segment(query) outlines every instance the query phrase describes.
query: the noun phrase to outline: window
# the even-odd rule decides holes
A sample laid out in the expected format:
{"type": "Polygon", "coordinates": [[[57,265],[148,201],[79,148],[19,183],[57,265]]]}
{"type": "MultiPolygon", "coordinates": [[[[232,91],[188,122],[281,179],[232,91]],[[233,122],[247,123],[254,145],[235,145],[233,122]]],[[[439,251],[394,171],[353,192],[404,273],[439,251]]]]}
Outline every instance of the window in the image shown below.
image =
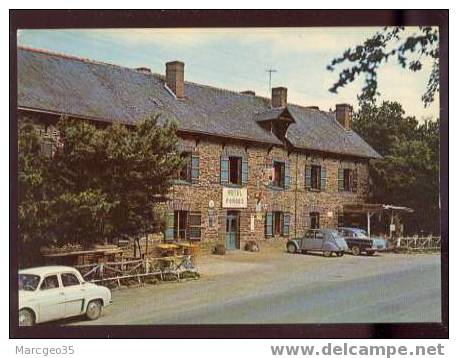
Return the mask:
{"type": "Polygon", "coordinates": [[[341,212],[339,212],[338,215],[338,222],[337,226],[340,227],[346,226],[345,225],[345,217],[343,213],[341,212]]]}
{"type": "Polygon", "coordinates": [[[322,232],[318,231],[316,231],[315,234],[315,239],[319,239],[323,240],[324,238],[324,234],[322,232]]]}
{"type": "Polygon", "coordinates": [[[320,181],[321,167],[316,165],[312,165],[311,168],[311,188],[317,190],[321,189],[320,188],[320,181]]]}
{"type": "Polygon", "coordinates": [[[72,273],[62,273],[61,276],[62,283],[64,287],[79,285],[80,283],[80,282],[76,275],[72,273]]]}
{"type": "Polygon", "coordinates": [[[274,236],[277,236],[281,234],[282,232],[282,226],[283,216],[282,212],[275,212],[273,213],[274,223],[274,236]]]}
{"type": "Polygon", "coordinates": [[[248,162],[246,158],[242,156],[225,156],[221,156],[220,176],[221,184],[242,185],[246,185],[248,180],[248,162]]]}
{"type": "Polygon", "coordinates": [[[53,275],[51,276],[47,276],[43,281],[40,287],[43,290],[57,288],[59,287],[59,283],[58,280],[57,275],[53,275]]]}
{"type": "Polygon", "coordinates": [[[197,183],[199,176],[199,156],[190,152],[182,152],[180,155],[184,162],[183,166],[180,171],[178,177],[179,180],[188,182],[197,183]]]}
{"type": "Polygon", "coordinates": [[[19,274],[18,281],[18,289],[20,290],[31,291],[35,291],[38,286],[40,279],[40,277],[36,275],[30,274],[19,274]]]}
{"type": "Polygon", "coordinates": [[[313,229],[318,229],[320,226],[320,214],[317,212],[310,212],[309,216],[310,218],[310,228],[313,229]]]}
{"type": "Polygon", "coordinates": [[[274,186],[282,188],[284,187],[285,166],[283,162],[274,162],[273,169],[273,175],[272,182],[274,186]]]}
{"type": "Polygon", "coordinates": [[[281,236],[289,236],[290,228],[290,214],[278,211],[274,212],[270,212],[266,214],[266,237],[281,236]]]}
{"type": "Polygon", "coordinates": [[[52,140],[48,139],[42,139],[42,141],[40,144],[41,148],[41,152],[44,156],[48,158],[52,158],[54,156],[55,150],[52,140]]]}
{"type": "Polygon", "coordinates": [[[322,191],[326,190],[326,183],[327,179],[326,168],[320,165],[307,165],[305,168],[305,187],[310,190],[317,191],[322,191]]]}
{"type": "Polygon", "coordinates": [[[350,181],[351,173],[350,169],[344,169],[344,191],[350,191],[350,181]]]}
{"type": "Polygon", "coordinates": [[[240,157],[229,157],[229,183],[232,184],[240,185],[241,183],[241,178],[242,164],[241,166],[242,158],[240,157]]]}
{"type": "Polygon", "coordinates": [[[184,162],[183,166],[180,171],[179,175],[179,179],[185,181],[191,181],[191,167],[192,169],[191,160],[191,153],[189,152],[183,152],[179,155],[184,162]]]}
{"type": "Polygon", "coordinates": [[[189,239],[200,239],[201,237],[201,217],[200,213],[196,212],[191,212],[189,215],[189,239]]]}
{"type": "Polygon", "coordinates": [[[192,212],[180,210],[173,211],[175,212],[169,214],[169,218],[167,223],[167,227],[165,233],[165,240],[184,240],[201,239],[201,216],[200,212],[192,212]]]}
{"type": "Polygon", "coordinates": [[[187,231],[188,212],[186,211],[175,211],[174,214],[174,238],[177,239],[186,239],[187,231]]]}
{"type": "Polygon", "coordinates": [[[290,185],[290,171],[289,164],[288,162],[278,161],[273,161],[272,170],[272,184],[274,187],[288,189],[290,185]]]}
{"type": "Polygon", "coordinates": [[[343,191],[348,192],[352,191],[355,192],[357,191],[358,180],[357,179],[357,169],[339,168],[338,179],[338,183],[339,191],[343,191]]]}

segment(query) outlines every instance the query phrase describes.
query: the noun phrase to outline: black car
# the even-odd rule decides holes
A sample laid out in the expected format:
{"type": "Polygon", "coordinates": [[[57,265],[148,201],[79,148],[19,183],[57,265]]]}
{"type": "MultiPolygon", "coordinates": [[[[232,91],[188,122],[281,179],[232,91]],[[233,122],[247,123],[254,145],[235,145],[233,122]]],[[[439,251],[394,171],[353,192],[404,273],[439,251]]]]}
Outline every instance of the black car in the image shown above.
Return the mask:
{"type": "Polygon", "coordinates": [[[365,253],[368,255],[373,255],[375,252],[387,249],[386,248],[386,241],[382,239],[378,238],[374,238],[368,237],[365,230],[357,228],[341,227],[338,230],[340,235],[343,236],[351,253],[354,255],[360,255],[361,253],[365,253]]]}

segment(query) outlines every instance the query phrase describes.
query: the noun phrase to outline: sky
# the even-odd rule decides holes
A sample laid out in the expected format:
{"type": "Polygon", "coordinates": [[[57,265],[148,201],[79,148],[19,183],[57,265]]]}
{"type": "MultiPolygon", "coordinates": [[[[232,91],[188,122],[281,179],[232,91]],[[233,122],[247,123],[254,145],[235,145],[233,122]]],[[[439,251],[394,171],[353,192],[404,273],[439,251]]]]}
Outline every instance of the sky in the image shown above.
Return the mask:
{"type": "MultiPolygon", "coordinates": [[[[347,49],[359,44],[380,29],[375,27],[346,27],[339,28],[244,28],[144,29],[22,30],[18,32],[18,45],[38,48],[128,67],[149,67],[153,73],[165,74],[165,63],[174,60],[185,61],[185,80],[236,91],[253,90],[260,96],[270,97],[268,68],[276,70],[272,75],[271,87],[283,86],[288,88],[288,102],[308,106],[317,106],[324,111],[334,107],[336,103],[349,103],[357,107],[357,97],[363,85],[363,78],[358,79],[334,95],[329,89],[337,79],[339,71],[330,72],[326,68],[333,58],[338,56],[347,49]]],[[[380,100],[395,100],[402,104],[407,115],[415,115],[419,120],[439,117],[439,101],[437,97],[431,106],[424,108],[421,97],[426,88],[432,63],[426,63],[421,71],[413,73],[400,67],[394,60],[383,65],[378,72],[380,100]]],[[[412,27],[407,29],[406,33],[418,32],[418,28],[412,27]]]]}

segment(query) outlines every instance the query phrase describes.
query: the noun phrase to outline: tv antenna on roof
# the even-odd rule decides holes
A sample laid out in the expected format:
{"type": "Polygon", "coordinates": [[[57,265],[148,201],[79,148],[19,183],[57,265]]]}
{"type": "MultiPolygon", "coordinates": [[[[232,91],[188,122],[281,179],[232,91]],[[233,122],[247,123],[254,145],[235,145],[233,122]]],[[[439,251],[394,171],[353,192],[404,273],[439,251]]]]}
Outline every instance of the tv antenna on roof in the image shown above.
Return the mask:
{"type": "Polygon", "coordinates": [[[272,73],[276,73],[278,71],[275,69],[270,68],[265,71],[268,72],[269,76],[269,95],[271,91],[271,83],[272,73]]]}

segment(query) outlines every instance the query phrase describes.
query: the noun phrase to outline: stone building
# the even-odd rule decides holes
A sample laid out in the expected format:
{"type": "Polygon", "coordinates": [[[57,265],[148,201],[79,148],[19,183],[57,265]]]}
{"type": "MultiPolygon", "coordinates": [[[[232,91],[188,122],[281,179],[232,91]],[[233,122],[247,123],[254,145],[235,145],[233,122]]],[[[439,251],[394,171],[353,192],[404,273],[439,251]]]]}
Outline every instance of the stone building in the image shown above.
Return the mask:
{"type": "Polygon", "coordinates": [[[177,177],[169,195],[166,240],[223,241],[228,249],[241,248],[245,240],[257,240],[300,235],[308,228],[337,226],[342,217],[344,204],[365,203],[369,194],[368,160],[381,157],[351,129],[352,106],[338,103],[335,111],[322,111],[315,107],[305,107],[288,103],[286,87],[273,88],[271,98],[257,97],[253,91],[236,92],[184,81],[185,64],[177,61],[166,63],[166,75],[155,74],[146,68],[133,69],[34,49],[18,48],[18,107],[19,119],[25,116],[35,118],[43,136],[58,137],[53,125],[61,115],[92,121],[108,123],[115,121],[131,124],[151,114],[157,114],[161,120],[170,119],[177,121],[181,152],[187,163],[177,177]]]}

